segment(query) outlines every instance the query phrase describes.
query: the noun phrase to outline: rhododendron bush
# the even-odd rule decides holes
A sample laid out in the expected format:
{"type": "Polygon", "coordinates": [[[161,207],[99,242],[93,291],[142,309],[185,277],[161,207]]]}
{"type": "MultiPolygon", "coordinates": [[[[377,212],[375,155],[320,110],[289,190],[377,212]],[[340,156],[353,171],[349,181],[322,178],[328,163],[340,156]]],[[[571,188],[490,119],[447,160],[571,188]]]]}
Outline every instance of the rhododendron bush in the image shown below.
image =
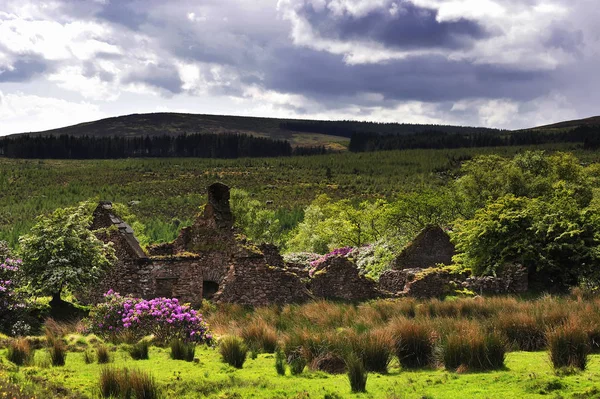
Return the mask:
{"type": "Polygon", "coordinates": [[[110,289],[104,296],[106,301],[97,305],[91,311],[86,323],[90,332],[106,338],[115,338],[120,334],[125,333],[138,339],[148,335],[153,335],[157,341],[164,344],[173,339],[180,339],[187,342],[202,343],[209,343],[213,340],[203,316],[186,304],[180,304],[177,298],[157,298],[150,300],[146,300],[129,296],[122,296],[110,289]]]}

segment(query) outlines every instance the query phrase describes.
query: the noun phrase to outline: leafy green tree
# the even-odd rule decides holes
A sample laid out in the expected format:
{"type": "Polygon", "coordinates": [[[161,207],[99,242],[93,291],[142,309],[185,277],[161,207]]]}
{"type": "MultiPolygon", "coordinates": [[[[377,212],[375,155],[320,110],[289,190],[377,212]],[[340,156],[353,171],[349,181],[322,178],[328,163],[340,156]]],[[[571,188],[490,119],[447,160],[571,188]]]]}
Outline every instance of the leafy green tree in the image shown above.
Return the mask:
{"type": "Polygon", "coordinates": [[[542,151],[528,151],[509,159],[503,158],[497,155],[478,156],[464,164],[461,168],[463,175],[456,183],[457,192],[462,198],[470,217],[478,209],[484,207],[488,201],[493,201],[503,196],[511,194],[517,197],[540,198],[551,198],[556,184],[560,183],[568,187],[572,197],[578,202],[579,206],[584,207],[591,202],[593,195],[589,179],[585,170],[574,155],[569,153],[556,153],[549,155],[542,151]]]}
{"type": "Polygon", "coordinates": [[[597,282],[600,275],[600,213],[593,209],[582,208],[573,195],[573,190],[563,184],[554,186],[556,191],[553,197],[544,199],[540,198],[517,197],[511,194],[502,197],[475,212],[474,217],[457,223],[451,236],[459,253],[454,259],[457,263],[479,275],[495,274],[508,262],[520,263],[528,268],[531,280],[555,288],[564,288],[578,283],[583,278],[597,282]]]}
{"type": "Polygon", "coordinates": [[[298,226],[288,244],[289,249],[293,251],[308,251],[320,253],[325,253],[333,249],[346,246],[359,247],[376,241],[382,237],[385,231],[385,217],[388,206],[387,202],[380,200],[374,202],[364,201],[356,206],[349,200],[333,201],[326,195],[320,195],[305,210],[304,220],[298,226]]]}
{"type": "Polygon", "coordinates": [[[409,193],[401,195],[394,201],[390,203],[388,211],[386,214],[386,237],[390,241],[394,242],[398,241],[404,244],[415,236],[420,231],[427,226],[431,225],[448,226],[456,219],[465,214],[465,210],[457,195],[452,190],[444,189],[426,189],[421,191],[409,193]]]}
{"type": "Polygon", "coordinates": [[[114,250],[110,244],[106,244],[97,238],[89,228],[92,221],[92,214],[89,203],[83,203],[76,207],[60,208],[47,216],[39,216],[30,233],[20,238],[20,255],[23,262],[22,270],[33,290],[37,293],[51,295],[54,303],[60,302],[62,293],[65,289],[72,288],[81,289],[96,282],[115,259],[114,250]]]}
{"type": "Polygon", "coordinates": [[[281,246],[283,240],[283,230],[274,210],[266,209],[259,200],[252,199],[246,191],[238,189],[232,189],[230,196],[230,203],[236,226],[240,228],[249,239],[256,243],[273,243],[281,246]]]}

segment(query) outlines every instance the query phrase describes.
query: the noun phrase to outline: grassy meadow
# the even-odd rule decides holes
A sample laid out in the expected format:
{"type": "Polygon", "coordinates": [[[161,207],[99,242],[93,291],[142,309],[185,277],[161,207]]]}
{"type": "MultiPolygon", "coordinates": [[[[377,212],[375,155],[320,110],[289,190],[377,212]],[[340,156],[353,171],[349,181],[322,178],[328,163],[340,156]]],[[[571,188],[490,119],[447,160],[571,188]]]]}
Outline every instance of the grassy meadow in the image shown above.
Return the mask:
{"type": "MultiPolygon", "coordinates": [[[[319,194],[324,193],[335,199],[349,198],[354,200],[384,198],[390,198],[401,193],[443,184],[452,178],[461,161],[478,154],[497,154],[509,156],[526,149],[541,149],[534,146],[519,148],[515,147],[445,150],[413,150],[367,153],[344,153],[305,157],[224,160],[208,159],[135,159],[113,160],[21,160],[0,158],[0,238],[15,247],[19,237],[29,231],[36,216],[89,199],[126,203],[140,201],[130,209],[145,226],[145,234],[153,242],[171,241],[183,225],[190,224],[205,200],[206,186],[217,181],[248,191],[253,197],[261,201],[271,201],[268,206],[278,211],[281,220],[298,220],[298,214],[319,194]]],[[[542,149],[572,151],[585,163],[600,160],[598,153],[578,149],[576,145],[541,146],[542,149]]]]}
{"type": "Polygon", "coordinates": [[[215,347],[197,346],[194,361],[172,360],[169,348],[151,346],[148,360],[133,360],[127,344],[102,340],[94,335],[82,335],[81,328],[75,325],[61,327],[62,342],[67,351],[65,365],[53,367],[43,337],[29,337],[33,355],[29,363],[19,366],[7,361],[9,340],[3,339],[0,351],[0,394],[18,386],[22,398],[101,398],[101,374],[107,370],[146,373],[160,397],[167,398],[441,398],[597,398],[600,393],[600,301],[577,295],[570,297],[543,297],[533,300],[521,300],[514,298],[488,298],[417,301],[412,299],[374,301],[356,305],[321,301],[300,305],[260,308],[253,310],[235,305],[216,307],[207,305],[204,311],[217,336],[234,335],[242,337],[249,351],[240,369],[223,362],[218,342],[215,347]],[[584,369],[554,366],[549,353],[557,354],[550,340],[563,326],[572,326],[586,337],[584,369]],[[348,377],[344,370],[335,371],[335,359],[345,359],[348,350],[361,354],[368,370],[365,393],[352,393],[348,377]],[[502,350],[474,361],[451,343],[459,341],[474,353],[480,341],[478,337],[492,334],[499,336],[502,350]],[[305,360],[295,372],[291,363],[281,375],[276,370],[276,347],[284,352],[288,363],[296,355],[305,360]],[[108,363],[98,364],[98,347],[108,348],[108,363]],[[449,365],[453,356],[463,357],[459,363],[449,365]],[[424,362],[419,364],[409,360],[423,355],[424,362]]]}

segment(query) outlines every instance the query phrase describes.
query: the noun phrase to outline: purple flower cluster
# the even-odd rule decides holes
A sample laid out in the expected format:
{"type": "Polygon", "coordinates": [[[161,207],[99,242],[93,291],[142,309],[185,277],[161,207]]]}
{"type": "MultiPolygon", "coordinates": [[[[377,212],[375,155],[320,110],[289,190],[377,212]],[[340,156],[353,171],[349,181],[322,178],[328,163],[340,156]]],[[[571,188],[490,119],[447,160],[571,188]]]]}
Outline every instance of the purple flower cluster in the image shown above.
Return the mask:
{"type": "Polygon", "coordinates": [[[108,337],[113,337],[122,332],[127,332],[138,338],[152,334],[160,343],[166,343],[175,338],[181,339],[187,342],[208,343],[212,342],[212,336],[202,315],[186,304],[182,305],[176,298],[157,298],[150,300],[146,300],[129,296],[122,296],[110,289],[104,296],[106,300],[92,309],[88,321],[88,330],[101,336],[108,337]]]}
{"type": "Polygon", "coordinates": [[[14,296],[14,278],[21,264],[21,260],[7,258],[4,262],[0,263],[0,310],[10,310],[9,307],[14,305],[11,300],[14,296]]]}
{"type": "Polygon", "coordinates": [[[12,277],[19,269],[19,267],[22,262],[21,260],[7,258],[4,262],[0,263],[0,292],[4,293],[9,291],[10,287],[12,284],[12,277]]]}
{"type": "Polygon", "coordinates": [[[319,270],[320,266],[327,260],[332,257],[347,257],[353,252],[354,248],[352,247],[343,247],[334,250],[322,256],[318,259],[310,263],[311,269],[310,267],[309,273],[310,277],[313,277],[314,273],[319,270]]]}

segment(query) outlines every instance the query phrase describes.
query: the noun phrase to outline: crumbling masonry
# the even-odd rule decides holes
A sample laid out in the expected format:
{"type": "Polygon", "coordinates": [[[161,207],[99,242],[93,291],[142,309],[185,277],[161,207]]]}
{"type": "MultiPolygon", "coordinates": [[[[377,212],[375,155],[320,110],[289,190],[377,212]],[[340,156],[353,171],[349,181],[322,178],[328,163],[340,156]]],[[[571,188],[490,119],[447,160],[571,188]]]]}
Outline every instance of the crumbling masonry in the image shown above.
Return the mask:
{"type": "Polygon", "coordinates": [[[229,202],[229,187],[216,183],[208,187],[208,202],[192,226],[184,228],[173,242],[149,247],[147,253],[141,248],[131,227],[115,213],[110,202],[101,202],[94,211],[92,229],[102,231],[97,235],[102,240],[113,243],[118,259],[99,284],[89,291],[77,294],[82,301],[92,303],[100,301],[108,289],[142,298],[174,297],[197,306],[203,299],[256,306],[272,304],[300,303],[316,298],[361,301],[381,297],[400,297],[408,295],[418,297],[432,297],[444,295],[450,286],[456,289],[468,288],[480,293],[497,293],[520,292],[527,289],[527,275],[515,265],[506,276],[480,278],[468,278],[449,273],[438,265],[450,263],[455,250],[446,233],[437,227],[427,227],[392,263],[393,268],[382,275],[378,283],[361,275],[355,264],[344,258],[334,257],[325,260],[310,277],[307,270],[295,265],[285,263],[274,245],[254,246],[235,230],[229,202]]]}

